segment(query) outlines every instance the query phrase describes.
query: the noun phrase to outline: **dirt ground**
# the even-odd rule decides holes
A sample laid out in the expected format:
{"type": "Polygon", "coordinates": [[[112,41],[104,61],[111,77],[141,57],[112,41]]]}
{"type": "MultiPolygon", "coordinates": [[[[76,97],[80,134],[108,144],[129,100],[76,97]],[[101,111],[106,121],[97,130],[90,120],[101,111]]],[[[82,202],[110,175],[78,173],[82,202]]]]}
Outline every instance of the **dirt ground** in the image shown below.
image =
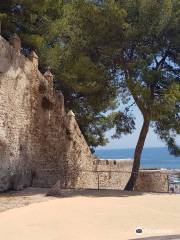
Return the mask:
{"type": "Polygon", "coordinates": [[[157,238],[146,238],[149,239],[180,239],[180,195],[176,194],[157,194],[132,192],[134,193],[107,190],[65,191],[62,192],[62,197],[45,197],[46,190],[30,188],[18,193],[0,195],[0,209],[4,212],[0,212],[0,239],[5,240],[96,240],[114,240],[147,239],[144,237],[162,236],[157,238]],[[142,228],[142,234],[136,234],[136,228],[142,228]]]}
{"type": "Polygon", "coordinates": [[[43,188],[27,188],[21,191],[12,191],[5,193],[0,193],[0,212],[8,210],[8,209],[17,208],[28,205],[33,203],[42,202],[52,199],[52,197],[47,197],[46,194],[48,190],[49,189],[43,188]]]}

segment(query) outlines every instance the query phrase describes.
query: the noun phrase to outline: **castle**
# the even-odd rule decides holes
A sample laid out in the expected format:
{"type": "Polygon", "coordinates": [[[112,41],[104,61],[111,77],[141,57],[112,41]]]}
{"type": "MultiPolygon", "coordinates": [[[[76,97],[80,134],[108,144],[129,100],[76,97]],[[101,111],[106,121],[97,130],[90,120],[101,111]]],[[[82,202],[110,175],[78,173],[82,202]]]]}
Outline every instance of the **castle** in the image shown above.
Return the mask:
{"type": "MultiPolygon", "coordinates": [[[[17,35],[13,35],[9,42],[0,36],[0,192],[11,189],[16,190],[29,186],[40,187],[50,187],[60,180],[61,187],[66,188],[93,188],[98,189],[102,188],[111,189],[123,189],[129,178],[132,167],[132,161],[106,161],[98,160],[91,152],[80,130],[72,111],[66,112],[64,106],[64,98],[61,92],[56,92],[53,88],[53,75],[48,69],[43,76],[38,69],[38,56],[32,51],[27,58],[20,53],[21,47],[21,41],[17,35]]],[[[161,182],[163,182],[162,191],[167,188],[167,183],[164,177],[161,182]]],[[[141,177],[139,181],[142,187],[143,182],[141,177]]],[[[158,178],[154,186],[157,188],[158,178]]]]}

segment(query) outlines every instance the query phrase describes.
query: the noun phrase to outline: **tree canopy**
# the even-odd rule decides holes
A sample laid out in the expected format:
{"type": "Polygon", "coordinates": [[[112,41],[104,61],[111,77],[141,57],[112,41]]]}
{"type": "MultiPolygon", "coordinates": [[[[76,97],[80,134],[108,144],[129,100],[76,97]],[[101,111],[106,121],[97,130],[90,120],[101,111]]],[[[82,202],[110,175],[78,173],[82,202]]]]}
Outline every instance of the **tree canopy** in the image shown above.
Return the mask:
{"type": "Polygon", "coordinates": [[[65,99],[66,108],[74,111],[81,129],[85,136],[90,146],[104,145],[107,141],[104,135],[105,131],[112,126],[111,116],[105,114],[108,110],[113,109],[117,106],[117,82],[115,81],[115,74],[111,71],[112,59],[107,56],[100,53],[101,47],[106,48],[109,52],[108,42],[111,41],[111,36],[106,40],[107,33],[111,28],[111,20],[116,26],[118,32],[122,31],[121,25],[123,13],[117,11],[119,9],[113,9],[109,12],[107,7],[101,8],[95,4],[82,1],[63,2],[58,0],[54,1],[49,0],[43,1],[11,0],[13,1],[2,1],[0,4],[0,11],[5,20],[2,20],[2,33],[7,39],[12,32],[17,32],[20,36],[25,50],[35,49],[39,56],[41,69],[43,72],[46,66],[50,66],[55,76],[55,87],[63,92],[65,99]],[[103,38],[99,35],[100,31],[104,34],[103,38]],[[106,25],[107,29],[105,34],[104,30],[106,25]]]}
{"type": "Polygon", "coordinates": [[[169,148],[170,152],[177,155],[180,151],[175,141],[175,136],[180,133],[180,77],[180,68],[179,27],[180,20],[179,5],[179,1],[163,0],[165,1],[153,1],[147,0],[145,1],[120,1],[127,11],[128,32],[126,41],[119,54],[118,66],[123,75],[122,80],[123,84],[127,91],[133,99],[143,115],[144,121],[135,151],[134,158],[133,173],[125,189],[130,190],[134,187],[137,176],[139,170],[141,154],[150,124],[154,127],[156,133],[159,134],[160,138],[166,142],[169,148]]]}

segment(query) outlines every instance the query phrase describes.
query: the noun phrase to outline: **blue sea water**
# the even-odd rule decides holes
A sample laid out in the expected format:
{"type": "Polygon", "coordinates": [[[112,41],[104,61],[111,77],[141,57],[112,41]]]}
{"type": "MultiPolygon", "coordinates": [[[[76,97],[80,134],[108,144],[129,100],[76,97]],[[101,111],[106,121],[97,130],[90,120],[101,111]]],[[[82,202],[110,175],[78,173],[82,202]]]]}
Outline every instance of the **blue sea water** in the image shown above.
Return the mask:
{"type": "MultiPolygon", "coordinates": [[[[168,149],[166,148],[144,148],[142,155],[141,164],[141,168],[156,168],[175,169],[180,169],[180,157],[175,157],[169,154],[168,149]]],[[[100,149],[95,151],[95,153],[99,158],[106,159],[133,159],[133,157],[134,149],[112,149],[100,150],[100,149]]]]}

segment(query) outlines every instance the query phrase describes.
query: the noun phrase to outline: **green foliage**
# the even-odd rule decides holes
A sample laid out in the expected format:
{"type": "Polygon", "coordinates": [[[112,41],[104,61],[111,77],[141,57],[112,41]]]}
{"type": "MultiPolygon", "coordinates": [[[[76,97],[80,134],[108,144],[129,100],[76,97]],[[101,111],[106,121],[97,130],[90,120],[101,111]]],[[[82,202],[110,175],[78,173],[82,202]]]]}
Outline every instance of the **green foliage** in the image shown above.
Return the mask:
{"type": "Polygon", "coordinates": [[[160,136],[160,138],[166,142],[169,148],[170,153],[176,156],[179,156],[180,154],[180,150],[178,146],[177,145],[175,138],[177,134],[180,134],[180,114],[179,116],[180,108],[180,103],[178,103],[175,110],[170,112],[169,114],[160,120],[156,122],[155,123],[155,129],[156,133],[160,136]]]}
{"type": "Polygon", "coordinates": [[[111,123],[108,123],[109,118],[104,114],[107,110],[114,109],[117,104],[116,100],[118,83],[116,79],[117,77],[113,71],[113,66],[112,57],[114,49],[109,43],[115,44],[117,41],[122,41],[123,36],[122,31],[126,26],[124,20],[125,12],[115,4],[106,4],[100,7],[92,2],[82,1],[77,1],[65,2],[57,0],[36,1],[22,0],[16,0],[5,3],[4,11],[8,14],[8,21],[3,28],[3,35],[8,38],[11,32],[16,32],[21,36],[23,47],[27,49],[35,49],[39,55],[41,71],[43,71],[46,66],[50,65],[55,75],[55,86],[62,91],[65,97],[65,102],[67,110],[72,109],[75,113],[79,124],[90,146],[104,145],[107,141],[104,135],[105,131],[111,127],[111,123]],[[116,33],[111,29],[116,27],[116,33]]]}
{"type": "Polygon", "coordinates": [[[127,21],[129,25],[127,33],[127,39],[119,57],[119,68],[123,76],[121,79],[126,87],[126,91],[131,95],[139,108],[144,118],[154,123],[156,133],[158,133],[161,139],[165,141],[169,147],[170,152],[177,155],[180,152],[178,147],[175,142],[176,135],[179,134],[179,128],[180,80],[180,70],[179,59],[180,53],[179,42],[180,30],[179,26],[180,20],[179,1],[167,0],[163,1],[137,0],[133,1],[129,0],[130,1],[118,1],[127,11],[127,21]]]}
{"type": "Polygon", "coordinates": [[[111,137],[114,138],[119,138],[124,134],[131,134],[135,128],[135,123],[134,118],[132,114],[128,112],[129,110],[127,109],[123,112],[114,112],[108,116],[109,120],[111,123],[112,128],[115,124],[115,134],[111,137]]]}
{"type": "Polygon", "coordinates": [[[5,20],[7,16],[5,13],[0,13],[0,20],[1,22],[5,20]]]}
{"type": "Polygon", "coordinates": [[[80,127],[88,141],[89,145],[94,146],[103,145],[108,141],[104,138],[104,134],[112,125],[109,121],[109,117],[104,115],[107,110],[114,109],[117,105],[117,90],[119,86],[116,71],[114,71],[113,57],[114,53],[114,48],[112,45],[123,41],[123,30],[126,26],[124,21],[125,13],[122,9],[112,4],[106,4],[102,7],[91,2],[83,1],[73,1],[63,6],[61,18],[55,22],[50,35],[57,39],[50,46],[45,46],[41,53],[43,60],[46,64],[52,66],[56,77],[56,86],[62,90],[65,96],[66,102],[66,108],[73,109],[77,117],[80,127]],[[116,32],[111,29],[116,29],[116,32]]]}

